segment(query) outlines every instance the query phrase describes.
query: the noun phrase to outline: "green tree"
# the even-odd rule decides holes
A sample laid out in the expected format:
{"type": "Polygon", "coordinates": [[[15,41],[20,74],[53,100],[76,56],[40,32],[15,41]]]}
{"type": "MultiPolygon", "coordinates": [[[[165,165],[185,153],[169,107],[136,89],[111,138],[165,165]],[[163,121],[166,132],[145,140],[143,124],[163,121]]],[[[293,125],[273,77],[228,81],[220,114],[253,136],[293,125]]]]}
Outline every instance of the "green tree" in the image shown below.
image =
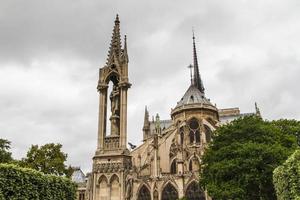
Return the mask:
{"type": "Polygon", "coordinates": [[[300,121],[295,120],[279,119],[281,120],[273,121],[273,124],[279,128],[282,132],[289,134],[294,135],[296,136],[298,140],[297,140],[299,147],[300,145],[300,121]]]}
{"type": "Polygon", "coordinates": [[[274,170],[273,176],[273,180],[275,187],[278,199],[300,199],[300,150],[296,150],[285,162],[274,170]]]}
{"type": "Polygon", "coordinates": [[[201,186],[215,199],[220,200],[228,200],[232,199],[236,200],[277,199],[272,181],[272,174],[274,169],[286,160],[289,155],[294,151],[297,146],[296,138],[293,132],[286,133],[286,129],[293,130],[289,126],[290,121],[271,122],[265,121],[255,116],[248,116],[236,120],[226,125],[222,126],[215,131],[213,140],[203,155],[201,167],[200,182],[201,186]],[[287,127],[285,129],[280,127],[287,127]]]}
{"type": "Polygon", "coordinates": [[[10,141],[4,139],[0,139],[0,163],[7,163],[12,161],[11,152],[9,152],[10,148],[10,143],[11,145],[10,141]]]}
{"type": "Polygon", "coordinates": [[[50,174],[59,175],[61,176],[64,175],[69,177],[71,174],[71,169],[66,166],[65,163],[67,156],[68,155],[61,151],[62,145],[60,144],[49,143],[39,147],[38,145],[32,145],[27,154],[26,158],[23,159],[20,163],[21,166],[28,167],[42,172],[46,174],[50,174]]]}

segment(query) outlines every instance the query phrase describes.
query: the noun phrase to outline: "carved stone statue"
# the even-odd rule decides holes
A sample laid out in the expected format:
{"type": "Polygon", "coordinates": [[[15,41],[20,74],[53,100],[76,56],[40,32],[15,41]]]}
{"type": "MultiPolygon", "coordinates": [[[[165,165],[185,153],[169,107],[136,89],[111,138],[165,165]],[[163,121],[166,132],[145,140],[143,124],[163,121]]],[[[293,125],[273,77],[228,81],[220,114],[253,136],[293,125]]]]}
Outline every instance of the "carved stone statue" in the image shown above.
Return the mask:
{"type": "Polygon", "coordinates": [[[112,116],[116,115],[119,116],[119,106],[120,108],[119,104],[120,96],[118,87],[115,85],[113,85],[113,89],[110,95],[111,104],[111,108],[112,116]]]}
{"type": "Polygon", "coordinates": [[[115,85],[114,84],[113,89],[110,95],[111,105],[111,114],[112,114],[110,118],[111,122],[111,134],[114,135],[119,135],[119,121],[120,115],[119,117],[120,105],[120,95],[118,87],[115,85]]]}
{"type": "Polygon", "coordinates": [[[130,200],[132,196],[133,181],[133,179],[130,175],[130,177],[126,182],[126,193],[125,200],[130,200]]]}

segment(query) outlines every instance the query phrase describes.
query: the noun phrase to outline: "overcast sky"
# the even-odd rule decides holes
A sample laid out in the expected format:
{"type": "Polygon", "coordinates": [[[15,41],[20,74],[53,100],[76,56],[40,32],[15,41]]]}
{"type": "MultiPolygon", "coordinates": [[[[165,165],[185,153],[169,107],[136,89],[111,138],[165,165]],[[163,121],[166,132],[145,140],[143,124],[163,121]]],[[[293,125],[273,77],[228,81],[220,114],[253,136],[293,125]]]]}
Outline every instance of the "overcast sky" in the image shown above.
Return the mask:
{"type": "Polygon", "coordinates": [[[175,0],[153,1],[129,0],[125,1],[83,0],[0,0],[0,137],[11,141],[12,151],[15,158],[23,158],[31,144],[59,143],[63,144],[63,149],[68,155],[68,164],[82,167],[85,172],[91,170],[92,157],[96,148],[97,130],[98,96],[96,89],[98,77],[98,68],[104,65],[109,46],[115,15],[119,12],[121,24],[121,35],[128,34],[129,76],[132,86],[128,94],[128,140],[136,145],[141,142],[144,107],[147,104],[151,115],[160,114],[161,118],[166,119],[170,117],[170,111],[176,104],[190,84],[188,66],[192,61],[192,26],[195,30],[200,71],[206,90],[206,96],[220,108],[239,107],[242,112],[254,112],[254,101],[258,103],[264,118],[269,119],[289,118],[300,119],[300,91],[299,87],[300,67],[300,0],[199,0],[183,1],[175,0]]]}

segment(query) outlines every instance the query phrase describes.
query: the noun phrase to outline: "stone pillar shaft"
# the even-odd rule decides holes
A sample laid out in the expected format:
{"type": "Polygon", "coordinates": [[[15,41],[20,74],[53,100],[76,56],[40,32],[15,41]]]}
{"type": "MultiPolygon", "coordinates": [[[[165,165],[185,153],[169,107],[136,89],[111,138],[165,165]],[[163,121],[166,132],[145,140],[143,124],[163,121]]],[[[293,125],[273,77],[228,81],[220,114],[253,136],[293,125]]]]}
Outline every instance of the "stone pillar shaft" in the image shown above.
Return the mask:
{"type": "Polygon", "coordinates": [[[107,88],[100,90],[99,101],[99,109],[98,126],[98,140],[97,149],[100,150],[104,148],[104,140],[106,132],[106,126],[107,106],[107,88]]]}
{"type": "Polygon", "coordinates": [[[121,87],[121,99],[120,116],[120,148],[122,149],[126,149],[127,145],[126,146],[127,142],[127,88],[125,87],[121,87]]]}

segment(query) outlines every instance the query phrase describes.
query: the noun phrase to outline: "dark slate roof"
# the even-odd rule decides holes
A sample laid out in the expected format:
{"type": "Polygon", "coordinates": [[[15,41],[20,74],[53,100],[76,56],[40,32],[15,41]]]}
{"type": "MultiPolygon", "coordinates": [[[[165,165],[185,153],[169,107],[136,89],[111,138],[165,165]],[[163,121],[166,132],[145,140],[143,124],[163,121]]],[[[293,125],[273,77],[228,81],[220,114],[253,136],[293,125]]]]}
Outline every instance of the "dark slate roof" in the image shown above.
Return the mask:
{"type": "Polygon", "coordinates": [[[183,105],[199,103],[208,104],[212,105],[210,101],[204,95],[204,93],[200,92],[200,91],[195,85],[191,85],[185,93],[183,97],[181,99],[177,104],[176,107],[182,106],[183,105]]]}
{"type": "Polygon", "coordinates": [[[81,183],[85,182],[85,176],[83,172],[82,172],[80,168],[75,168],[73,173],[71,177],[71,180],[76,183],[81,183]]]}

